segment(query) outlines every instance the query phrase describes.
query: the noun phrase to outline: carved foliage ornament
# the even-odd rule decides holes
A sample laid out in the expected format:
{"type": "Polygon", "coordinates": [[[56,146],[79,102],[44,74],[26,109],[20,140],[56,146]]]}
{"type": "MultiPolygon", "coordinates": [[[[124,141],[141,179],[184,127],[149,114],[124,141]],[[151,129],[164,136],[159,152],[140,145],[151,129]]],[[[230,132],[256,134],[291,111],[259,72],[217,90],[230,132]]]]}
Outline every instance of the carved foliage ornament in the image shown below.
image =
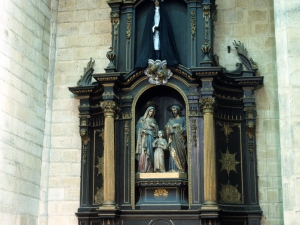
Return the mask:
{"type": "Polygon", "coordinates": [[[101,107],[104,111],[104,113],[112,113],[114,114],[117,109],[118,111],[118,107],[117,104],[113,101],[109,101],[111,102],[100,102],[100,105],[101,107]]]}
{"type": "Polygon", "coordinates": [[[127,14],[127,26],[126,33],[127,39],[130,39],[131,37],[131,30],[132,24],[131,26],[132,20],[132,15],[131,14],[127,14]]]}
{"type": "Polygon", "coordinates": [[[87,132],[87,129],[82,129],[80,130],[80,134],[83,144],[86,145],[87,145],[90,140],[90,138],[87,132]]]}
{"type": "Polygon", "coordinates": [[[118,36],[118,32],[119,20],[119,13],[117,12],[111,12],[110,16],[111,18],[111,22],[113,26],[114,31],[114,35],[117,36],[118,36]]]}
{"type": "Polygon", "coordinates": [[[215,98],[201,98],[199,101],[199,102],[202,107],[204,113],[212,113],[214,108],[215,102],[215,98]]]}
{"type": "Polygon", "coordinates": [[[253,121],[249,121],[246,127],[246,134],[247,134],[249,139],[248,140],[248,146],[250,153],[251,158],[253,159],[254,151],[254,144],[255,130],[255,126],[253,121]]]}
{"type": "Polygon", "coordinates": [[[197,127],[196,120],[192,120],[192,136],[195,148],[196,146],[197,148],[197,138],[198,140],[197,135],[197,127]]]}
{"type": "Polygon", "coordinates": [[[192,38],[193,40],[196,33],[196,15],[195,10],[192,10],[191,13],[191,30],[192,38]]]}

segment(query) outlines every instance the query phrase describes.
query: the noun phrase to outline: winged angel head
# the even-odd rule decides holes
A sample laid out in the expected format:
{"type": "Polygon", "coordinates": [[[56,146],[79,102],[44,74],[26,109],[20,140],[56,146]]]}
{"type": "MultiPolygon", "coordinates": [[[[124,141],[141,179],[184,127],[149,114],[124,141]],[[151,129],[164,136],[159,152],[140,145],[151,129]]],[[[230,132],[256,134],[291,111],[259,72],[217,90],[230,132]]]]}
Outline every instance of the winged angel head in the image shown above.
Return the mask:
{"type": "Polygon", "coordinates": [[[167,84],[168,80],[173,74],[170,69],[167,68],[167,61],[165,60],[162,61],[158,60],[154,60],[150,59],[148,61],[148,66],[146,70],[145,71],[145,76],[146,74],[149,78],[149,83],[159,85],[163,85],[167,84]]]}

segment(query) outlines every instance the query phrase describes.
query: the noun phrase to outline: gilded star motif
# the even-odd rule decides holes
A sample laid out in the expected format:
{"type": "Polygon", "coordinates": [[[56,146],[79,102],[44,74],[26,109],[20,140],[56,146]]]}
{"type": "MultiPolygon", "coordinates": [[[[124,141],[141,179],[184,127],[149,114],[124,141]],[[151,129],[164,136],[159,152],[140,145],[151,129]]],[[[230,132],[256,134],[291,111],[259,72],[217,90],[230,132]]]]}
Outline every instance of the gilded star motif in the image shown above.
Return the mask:
{"type": "Polygon", "coordinates": [[[103,158],[101,158],[97,156],[98,160],[98,164],[95,166],[98,170],[98,172],[97,177],[100,173],[101,174],[103,166],[103,158]]]}
{"type": "Polygon", "coordinates": [[[222,170],[226,170],[229,176],[230,171],[234,171],[237,172],[235,167],[237,166],[235,165],[241,163],[237,161],[236,162],[235,157],[236,153],[232,154],[230,154],[228,148],[227,149],[226,153],[221,153],[222,155],[222,159],[219,160],[222,164],[221,172],[222,170]]]}

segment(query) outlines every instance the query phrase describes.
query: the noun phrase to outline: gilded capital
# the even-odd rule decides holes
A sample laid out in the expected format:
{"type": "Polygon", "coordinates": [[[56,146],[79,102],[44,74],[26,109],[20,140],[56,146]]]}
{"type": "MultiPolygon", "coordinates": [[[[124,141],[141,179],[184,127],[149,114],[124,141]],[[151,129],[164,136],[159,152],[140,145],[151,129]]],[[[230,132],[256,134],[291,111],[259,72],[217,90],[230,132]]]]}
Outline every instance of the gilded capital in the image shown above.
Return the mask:
{"type": "Polygon", "coordinates": [[[202,108],[204,114],[205,113],[213,113],[215,102],[215,98],[201,98],[199,101],[200,104],[202,108]]]}
{"type": "Polygon", "coordinates": [[[111,102],[100,102],[100,107],[104,110],[104,114],[105,118],[107,116],[114,116],[116,111],[119,109],[118,105],[113,101],[109,101],[111,102]]]}

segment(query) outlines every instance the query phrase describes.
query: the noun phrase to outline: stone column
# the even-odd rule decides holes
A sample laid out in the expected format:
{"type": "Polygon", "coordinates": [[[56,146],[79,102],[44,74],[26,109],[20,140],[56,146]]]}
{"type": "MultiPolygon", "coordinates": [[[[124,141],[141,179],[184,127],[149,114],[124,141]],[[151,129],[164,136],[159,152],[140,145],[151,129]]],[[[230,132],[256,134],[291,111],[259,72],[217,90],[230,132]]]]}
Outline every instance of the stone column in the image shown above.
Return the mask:
{"type": "Polygon", "coordinates": [[[216,193],[216,176],[215,143],[214,127],[213,112],[214,105],[215,99],[213,98],[201,98],[200,101],[201,106],[202,104],[204,123],[204,205],[216,205],[217,200],[216,193]]]}
{"type": "MultiPolygon", "coordinates": [[[[300,193],[300,168],[299,170],[300,144],[299,134],[300,128],[300,100],[300,65],[299,61],[300,53],[300,46],[299,42],[300,28],[299,18],[300,14],[299,10],[300,6],[300,2],[295,0],[290,1],[286,0],[274,1],[275,36],[276,40],[276,48],[278,88],[279,119],[280,139],[280,145],[281,155],[275,157],[282,161],[280,167],[280,161],[275,161],[273,165],[269,161],[269,165],[279,169],[279,172],[282,176],[282,195],[279,191],[278,196],[282,196],[283,202],[283,219],[282,224],[295,224],[299,223],[300,193]]],[[[280,177],[277,179],[280,181],[280,177]]]]}
{"type": "Polygon", "coordinates": [[[104,198],[103,207],[108,208],[115,208],[115,160],[114,137],[114,120],[115,112],[117,108],[117,104],[113,101],[108,102],[101,102],[100,104],[104,111],[104,148],[104,198]]]}

